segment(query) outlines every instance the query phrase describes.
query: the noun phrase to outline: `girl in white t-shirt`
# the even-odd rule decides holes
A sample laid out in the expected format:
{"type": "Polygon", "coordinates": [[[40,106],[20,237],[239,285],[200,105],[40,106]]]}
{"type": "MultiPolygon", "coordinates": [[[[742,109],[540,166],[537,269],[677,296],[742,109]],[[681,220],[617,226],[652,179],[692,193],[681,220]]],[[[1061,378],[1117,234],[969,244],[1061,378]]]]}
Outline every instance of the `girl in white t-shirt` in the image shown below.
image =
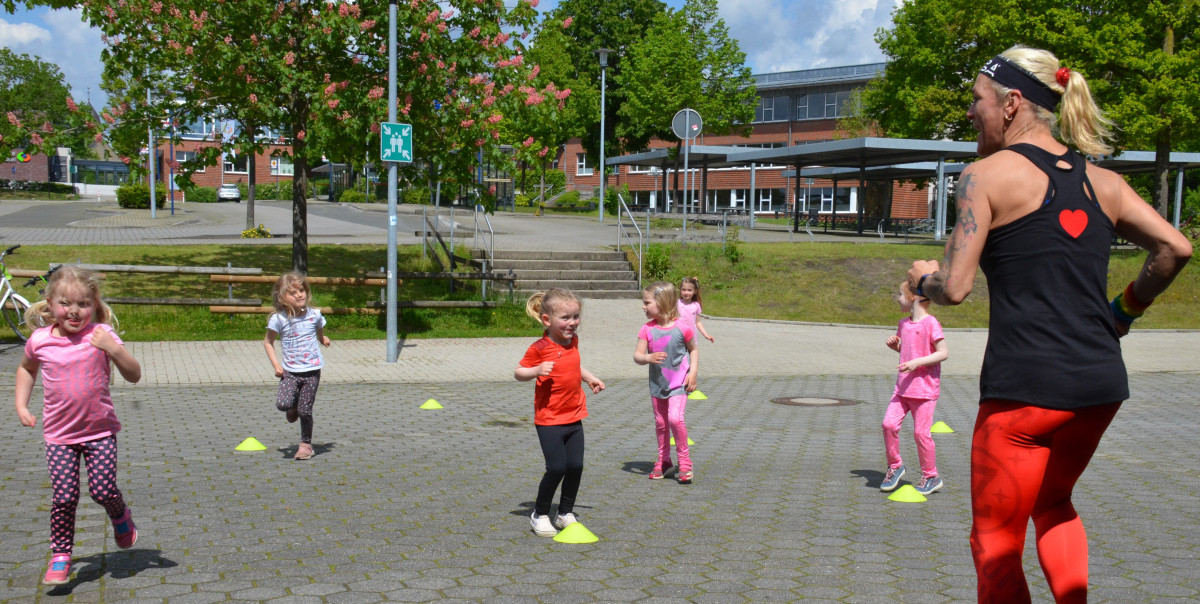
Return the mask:
{"type": "Polygon", "coordinates": [[[701,322],[700,317],[702,311],[698,277],[684,277],[681,282],[680,295],[677,305],[678,314],[681,321],[691,326],[710,342],[715,342],[714,338],[708,334],[701,322]]]}
{"type": "Polygon", "coordinates": [[[101,300],[97,277],[91,272],[65,265],[57,270],[47,285],[46,298],[33,304],[26,312],[27,322],[40,327],[28,338],[15,380],[15,408],[21,424],[34,428],[38,419],[28,408],[35,381],[40,371],[43,385],[43,431],[52,491],[50,515],[51,560],[42,581],[47,586],[68,583],[75,535],[76,512],[80,493],[80,457],[87,467],[89,492],[94,501],[104,507],[111,521],[116,545],[123,550],[134,546],[138,533],[117,482],[117,433],[121,428],[110,395],[111,360],[126,381],[136,384],[141,378],[141,364],[128,352],[112,326],[117,322],[110,308],[101,300]]]}
{"type": "Polygon", "coordinates": [[[288,423],[300,419],[301,439],[293,459],[304,460],[312,458],[312,411],[324,361],[317,342],[329,348],[331,341],[324,333],[326,322],[319,309],[309,307],[311,292],[308,280],[303,274],[293,271],[280,276],[273,288],[273,299],[276,312],[270,316],[264,341],[264,346],[277,378],[281,378],[276,405],[278,410],[285,412],[288,423]],[[282,365],[277,358],[274,347],[275,338],[280,338],[283,358],[282,365]]]}

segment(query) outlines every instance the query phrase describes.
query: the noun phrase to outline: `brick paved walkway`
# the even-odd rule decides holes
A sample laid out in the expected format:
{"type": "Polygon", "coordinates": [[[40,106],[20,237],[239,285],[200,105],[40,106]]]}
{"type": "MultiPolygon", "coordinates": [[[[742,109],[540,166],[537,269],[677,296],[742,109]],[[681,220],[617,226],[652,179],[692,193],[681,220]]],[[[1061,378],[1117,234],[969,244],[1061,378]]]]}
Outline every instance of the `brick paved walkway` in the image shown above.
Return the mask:
{"type": "MultiPolygon", "coordinates": [[[[139,523],[140,541],[131,551],[116,550],[103,510],[85,497],[80,506],[74,578],[66,587],[38,586],[47,559],[49,490],[39,430],[21,427],[10,410],[0,429],[0,602],[367,602],[400,601],[526,602],[667,601],[972,602],[975,580],[967,542],[969,526],[968,450],[977,397],[976,380],[985,331],[952,331],[937,417],[957,431],[935,436],[945,488],[919,504],[891,502],[877,490],[884,461],[879,423],[894,380],[895,355],[882,345],[888,329],[705,319],[718,343],[701,342],[701,388],[710,399],[689,403],[687,417],[698,479],[692,485],[645,479],[656,453],[644,371],[630,360],[640,315],[635,301],[586,301],[582,331],[584,364],[608,383],[609,390],[589,398],[587,461],[577,512],[599,542],[574,546],[531,535],[527,518],[543,466],[532,424],[532,385],[512,380],[512,370],[530,339],[406,340],[396,364],[386,364],[383,342],[334,342],[316,407],[315,458],[293,462],[298,429],[273,409],[274,381],[259,342],[136,343],[129,346],[146,369],[143,384],[115,384],[113,397],[122,422],[120,483],[139,523]],[[860,402],[845,406],[802,407],[774,404],[772,398],[829,397],[860,402]],[[267,445],[266,452],[238,453],[233,447],[251,435],[267,445]],[[441,411],[418,408],[429,397],[445,405],[441,411]]],[[[1089,534],[1093,602],[1193,602],[1200,598],[1200,487],[1197,388],[1200,383],[1200,339],[1196,333],[1138,331],[1123,341],[1133,391],[1076,489],[1075,501],[1089,534]]],[[[0,391],[11,392],[20,349],[0,343],[0,391]]],[[[1025,559],[1035,602],[1051,599],[1031,550],[1025,559]]],[[[11,241],[15,213],[0,204],[0,236],[11,241]]],[[[598,229],[575,221],[559,230],[575,238],[598,229]]],[[[117,240],[136,227],[88,227],[117,240]]],[[[902,454],[914,456],[910,422],[901,439],[902,454]]],[[[19,227],[21,236],[42,232],[36,227],[19,227]]],[[[82,226],[62,229],[77,237],[82,226]]]]}

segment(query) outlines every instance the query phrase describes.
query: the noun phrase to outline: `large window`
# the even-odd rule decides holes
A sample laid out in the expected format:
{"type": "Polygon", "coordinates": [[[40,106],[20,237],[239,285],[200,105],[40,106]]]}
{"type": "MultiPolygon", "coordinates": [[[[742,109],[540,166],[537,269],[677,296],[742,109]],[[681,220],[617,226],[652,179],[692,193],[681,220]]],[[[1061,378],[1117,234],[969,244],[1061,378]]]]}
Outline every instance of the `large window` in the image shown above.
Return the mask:
{"type": "Polygon", "coordinates": [[[284,155],[279,155],[271,157],[271,175],[277,176],[281,175],[286,176],[290,176],[294,175],[294,164],[291,157],[284,155]]]}
{"type": "Polygon", "coordinates": [[[181,166],[181,168],[194,168],[194,173],[201,173],[205,172],[205,166],[193,163],[197,161],[197,153],[193,151],[175,150],[175,159],[181,166]]]}
{"type": "Polygon", "coordinates": [[[203,138],[211,136],[214,132],[215,128],[215,124],[210,120],[204,119],[199,120],[181,125],[181,131],[180,133],[183,138],[203,138]]]}
{"type": "Polygon", "coordinates": [[[762,122],[785,121],[790,118],[789,111],[790,98],[786,96],[780,96],[776,97],[764,97],[760,98],[756,106],[755,115],[755,122],[762,122]]]}
{"type": "Polygon", "coordinates": [[[248,173],[248,163],[246,154],[242,154],[235,157],[230,154],[227,154],[224,159],[224,171],[227,173],[248,173]]]}
{"type": "Polygon", "coordinates": [[[588,165],[586,153],[577,153],[576,170],[576,176],[589,176],[593,174],[593,169],[588,165]]]}
{"type": "Polygon", "coordinates": [[[796,95],[796,101],[794,107],[796,120],[831,119],[845,116],[849,98],[852,90],[848,90],[816,92],[809,92],[796,95]]]}

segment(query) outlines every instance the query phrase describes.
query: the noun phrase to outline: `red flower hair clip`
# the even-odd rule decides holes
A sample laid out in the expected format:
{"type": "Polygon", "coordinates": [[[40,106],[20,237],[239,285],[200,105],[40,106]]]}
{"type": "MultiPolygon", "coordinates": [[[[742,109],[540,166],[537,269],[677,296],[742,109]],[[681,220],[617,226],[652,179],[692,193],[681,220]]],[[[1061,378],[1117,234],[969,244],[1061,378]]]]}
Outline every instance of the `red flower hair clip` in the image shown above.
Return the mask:
{"type": "Polygon", "coordinates": [[[1068,84],[1070,76],[1070,71],[1067,67],[1062,67],[1056,71],[1056,80],[1060,85],[1064,87],[1068,84]]]}

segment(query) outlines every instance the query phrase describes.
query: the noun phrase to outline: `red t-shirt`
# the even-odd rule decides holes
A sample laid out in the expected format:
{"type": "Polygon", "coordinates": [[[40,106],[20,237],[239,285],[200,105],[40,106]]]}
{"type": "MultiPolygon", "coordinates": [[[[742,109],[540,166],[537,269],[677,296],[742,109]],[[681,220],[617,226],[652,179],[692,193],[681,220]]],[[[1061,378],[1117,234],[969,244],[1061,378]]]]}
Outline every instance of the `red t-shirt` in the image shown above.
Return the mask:
{"type": "Polygon", "coordinates": [[[566,347],[556,343],[545,335],[530,346],[520,362],[521,367],[535,367],[550,360],[555,363],[550,376],[537,376],[535,386],[535,425],[562,425],[574,423],[587,417],[586,396],[582,384],[581,369],[577,335],[566,347]]]}

